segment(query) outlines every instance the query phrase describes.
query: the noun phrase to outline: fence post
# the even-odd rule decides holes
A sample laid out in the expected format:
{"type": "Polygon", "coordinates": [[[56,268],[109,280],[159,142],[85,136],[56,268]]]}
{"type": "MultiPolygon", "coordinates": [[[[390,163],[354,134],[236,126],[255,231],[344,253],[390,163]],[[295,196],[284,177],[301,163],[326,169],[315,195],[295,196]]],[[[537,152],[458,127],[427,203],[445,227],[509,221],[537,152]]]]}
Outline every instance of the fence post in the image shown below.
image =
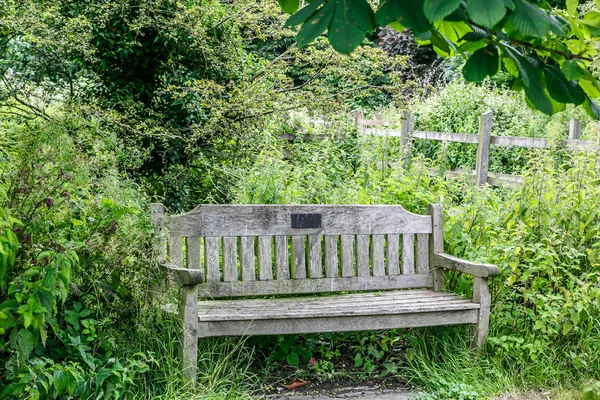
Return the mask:
{"type": "Polygon", "coordinates": [[[484,185],[487,181],[488,175],[490,148],[492,121],[493,114],[491,110],[479,116],[479,138],[476,163],[475,185],[484,185]]]}
{"type": "Polygon", "coordinates": [[[569,130],[569,134],[568,139],[571,140],[580,140],[581,132],[581,123],[579,120],[572,118],[571,120],[570,118],[569,130]]]}
{"type": "Polygon", "coordinates": [[[364,119],[364,115],[361,111],[357,110],[355,112],[355,123],[357,131],[359,134],[362,133],[362,125],[360,125],[360,121],[364,119]]]}
{"type": "Polygon", "coordinates": [[[401,147],[404,160],[404,168],[407,169],[410,167],[411,155],[410,143],[409,141],[412,130],[412,112],[408,111],[405,116],[402,126],[401,133],[401,147]]]}

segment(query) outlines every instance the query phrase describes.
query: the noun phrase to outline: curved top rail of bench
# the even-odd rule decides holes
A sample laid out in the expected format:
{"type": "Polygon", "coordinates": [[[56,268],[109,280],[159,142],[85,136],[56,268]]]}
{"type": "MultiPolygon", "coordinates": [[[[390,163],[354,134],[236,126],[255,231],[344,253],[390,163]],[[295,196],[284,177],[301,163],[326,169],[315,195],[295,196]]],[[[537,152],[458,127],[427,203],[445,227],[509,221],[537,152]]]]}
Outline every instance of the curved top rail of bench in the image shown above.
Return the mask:
{"type": "Polygon", "coordinates": [[[414,214],[397,205],[226,205],[201,205],[189,212],[169,217],[167,227],[171,235],[184,236],[265,236],[310,235],[375,234],[432,233],[432,216],[414,214]],[[312,221],[321,220],[314,226],[300,229],[292,227],[292,215],[308,216],[312,221]]]}

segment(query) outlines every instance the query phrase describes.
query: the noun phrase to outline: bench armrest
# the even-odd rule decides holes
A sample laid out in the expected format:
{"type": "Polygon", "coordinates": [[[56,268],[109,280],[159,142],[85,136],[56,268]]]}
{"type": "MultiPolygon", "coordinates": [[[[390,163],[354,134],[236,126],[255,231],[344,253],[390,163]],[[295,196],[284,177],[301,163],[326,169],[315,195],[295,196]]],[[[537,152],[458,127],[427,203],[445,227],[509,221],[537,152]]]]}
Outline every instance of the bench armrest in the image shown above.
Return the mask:
{"type": "Polygon", "coordinates": [[[179,267],[176,265],[168,263],[163,263],[158,264],[169,273],[174,274],[181,285],[188,286],[192,286],[197,285],[203,282],[203,273],[201,270],[184,268],[179,267]]]}
{"type": "Polygon", "coordinates": [[[477,277],[491,277],[499,275],[499,270],[497,266],[492,264],[486,264],[476,263],[458,258],[444,253],[434,253],[434,262],[435,266],[462,272],[477,277]]]}

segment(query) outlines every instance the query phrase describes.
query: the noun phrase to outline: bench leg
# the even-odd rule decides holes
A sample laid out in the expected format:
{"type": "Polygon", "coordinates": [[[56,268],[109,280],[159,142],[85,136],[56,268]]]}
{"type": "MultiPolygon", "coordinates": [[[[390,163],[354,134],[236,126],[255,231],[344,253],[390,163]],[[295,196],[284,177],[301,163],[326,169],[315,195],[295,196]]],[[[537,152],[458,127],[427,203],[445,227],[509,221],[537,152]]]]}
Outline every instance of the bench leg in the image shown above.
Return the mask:
{"type": "Polygon", "coordinates": [[[182,286],[182,296],[180,306],[180,315],[182,319],[182,325],[183,325],[181,342],[182,344],[182,356],[184,373],[189,382],[195,385],[197,373],[198,345],[198,291],[197,284],[193,286],[182,286]]]}
{"type": "Polygon", "coordinates": [[[481,349],[485,341],[485,338],[488,332],[489,324],[490,308],[491,298],[488,285],[488,278],[478,277],[474,277],[473,301],[480,304],[480,307],[478,321],[476,327],[476,332],[474,344],[477,349],[481,349]]]}

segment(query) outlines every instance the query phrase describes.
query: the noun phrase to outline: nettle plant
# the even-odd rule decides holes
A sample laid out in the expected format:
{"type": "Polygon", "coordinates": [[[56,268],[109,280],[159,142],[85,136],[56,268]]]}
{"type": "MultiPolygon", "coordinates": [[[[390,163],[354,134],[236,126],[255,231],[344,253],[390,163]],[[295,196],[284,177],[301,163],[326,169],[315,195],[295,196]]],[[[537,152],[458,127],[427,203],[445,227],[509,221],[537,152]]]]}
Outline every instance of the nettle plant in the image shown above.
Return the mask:
{"type": "Polygon", "coordinates": [[[410,28],[421,44],[431,44],[438,54],[445,56],[460,54],[467,60],[463,68],[463,76],[469,81],[479,82],[498,73],[501,66],[516,78],[512,89],[524,91],[529,105],[549,115],[564,110],[567,103],[582,105],[593,118],[600,119],[600,108],[592,99],[600,97],[600,85],[588,69],[596,50],[590,40],[600,35],[600,12],[588,12],[580,19],[577,0],[567,0],[565,10],[553,9],[547,1],[534,2],[520,0],[382,0],[375,11],[367,0],[310,0],[300,9],[300,0],[279,0],[282,9],[293,15],[287,20],[286,26],[302,25],[295,39],[301,47],[308,45],[326,30],[330,44],[340,53],[350,53],[378,26],[390,26],[398,30],[410,28]]]}

